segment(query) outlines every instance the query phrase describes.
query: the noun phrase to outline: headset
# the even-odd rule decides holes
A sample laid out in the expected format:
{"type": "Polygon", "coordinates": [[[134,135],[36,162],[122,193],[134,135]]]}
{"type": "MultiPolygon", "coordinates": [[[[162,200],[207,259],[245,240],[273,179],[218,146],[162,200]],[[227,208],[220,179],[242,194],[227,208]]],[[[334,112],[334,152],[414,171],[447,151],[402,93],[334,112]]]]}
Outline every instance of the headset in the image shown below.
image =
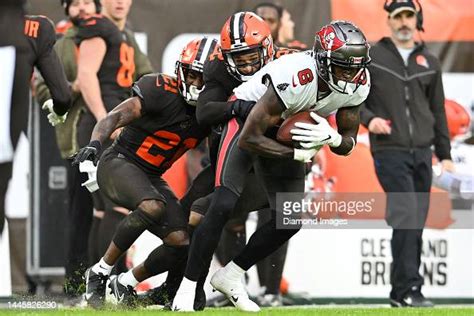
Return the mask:
{"type": "MultiPolygon", "coordinates": [[[[419,1],[420,0],[415,0],[418,7],[418,9],[416,12],[416,16],[417,22],[416,27],[418,31],[425,32],[424,28],[423,27],[423,14],[422,7],[419,1]]],[[[388,5],[389,0],[386,0],[384,5],[384,9],[388,12],[390,7],[396,0],[393,1],[389,4],[388,5]]],[[[408,0],[405,2],[409,2],[414,3],[413,0],[408,0]]]]}

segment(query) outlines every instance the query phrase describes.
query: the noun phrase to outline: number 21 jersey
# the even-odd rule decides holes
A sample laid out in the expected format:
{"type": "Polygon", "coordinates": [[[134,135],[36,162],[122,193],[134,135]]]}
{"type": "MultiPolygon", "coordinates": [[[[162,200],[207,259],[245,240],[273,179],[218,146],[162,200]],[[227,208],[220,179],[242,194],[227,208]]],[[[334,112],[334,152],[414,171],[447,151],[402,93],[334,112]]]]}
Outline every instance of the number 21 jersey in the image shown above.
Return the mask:
{"type": "Polygon", "coordinates": [[[178,159],[188,150],[197,146],[210,132],[209,128],[198,124],[195,114],[195,107],[187,104],[179,92],[177,80],[173,77],[161,74],[151,74],[144,76],[134,84],[132,90],[134,95],[140,98],[142,108],[141,117],[125,127],[114,144],[114,149],[143,169],[145,172],[156,175],[161,175],[178,159]]]}

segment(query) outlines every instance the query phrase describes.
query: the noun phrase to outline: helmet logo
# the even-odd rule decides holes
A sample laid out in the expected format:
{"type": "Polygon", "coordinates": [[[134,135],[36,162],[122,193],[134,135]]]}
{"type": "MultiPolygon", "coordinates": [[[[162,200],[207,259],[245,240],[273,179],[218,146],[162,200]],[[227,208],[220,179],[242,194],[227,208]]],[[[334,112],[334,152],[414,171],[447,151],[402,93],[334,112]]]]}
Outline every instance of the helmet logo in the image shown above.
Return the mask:
{"type": "Polygon", "coordinates": [[[328,42],[332,41],[335,37],[335,36],[334,32],[332,32],[325,35],[325,41],[328,42]]]}

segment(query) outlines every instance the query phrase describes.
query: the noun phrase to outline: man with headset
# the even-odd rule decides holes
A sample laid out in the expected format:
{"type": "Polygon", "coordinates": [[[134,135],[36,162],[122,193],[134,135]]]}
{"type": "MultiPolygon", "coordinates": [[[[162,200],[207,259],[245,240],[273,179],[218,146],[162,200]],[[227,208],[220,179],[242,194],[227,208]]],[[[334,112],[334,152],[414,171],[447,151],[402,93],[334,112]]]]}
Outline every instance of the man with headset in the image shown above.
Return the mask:
{"type": "Polygon", "coordinates": [[[369,67],[372,78],[372,85],[370,93],[361,112],[361,122],[369,129],[371,148],[377,176],[385,192],[388,192],[386,218],[387,222],[393,229],[391,244],[393,262],[391,268],[391,285],[390,302],[393,307],[430,307],[434,304],[426,299],[421,292],[423,278],[419,273],[421,260],[422,234],[428,212],[432,177],[432,155],[431,146],[434,145],[435,153],[445,171],[450,171],[454,169],[450,153],[450,144],[444,105],[444,97],[439,60],[428,52],[424,44],[415,42],[414,37],[415,29],[423,31],[421,6],[417,12],[415,4],[412,0],[395,0],[390,3],[386,2],[384,9],[389,13],[387,22],[392,35],[382,39],[371,48],[372,63],[369,67]]]}

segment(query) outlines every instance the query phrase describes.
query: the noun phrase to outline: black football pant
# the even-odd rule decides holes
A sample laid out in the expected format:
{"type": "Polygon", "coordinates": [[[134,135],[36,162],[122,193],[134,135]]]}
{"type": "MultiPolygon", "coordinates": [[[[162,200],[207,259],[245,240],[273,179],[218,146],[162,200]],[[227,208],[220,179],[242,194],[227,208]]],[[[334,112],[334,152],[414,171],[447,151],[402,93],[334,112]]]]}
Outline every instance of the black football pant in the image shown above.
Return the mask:
{"type": "MultiPolygon", "coordinates": [[[[304,192],[304,165],[291,159],[272,159],[255,156],[239,148],[237,144],[239,135],[243,124],[236,119],[232,119],[227,124],[222,134],[216,169],[216,186],[210,206],[202,222],[194,232],[190,248],[185,275],[188,279],[196,281],[209,263],[216,248],[223,229],[230,217],[243,190],[246,178],[252,168],[265,189],[270,206],[274,210],[276,209],[276,192],[304,192]]],[[[241,254],[234,261],[247,271],[251,266],[277,249],[294,235],[299,229],[287,229],[277,230],[275,212],[273,211],[272,219],[264,225],[253,235],[241,254]]]]}
{"type": "Polygon", "coordinates": [[[375,167],[378,179],[387,195],[387,205],[386,218],[387,222],[393,229],[391,244],[392,255],[393,259],[390,278],[392,287],[390,298],[397,300],[401,300],[411,288],[421,289],[423,282],[423,277],[418,273],[421,261],[422,237],[423,229],[426,220],[429,207],[429,195],[432,177],[432,153],[430,148],[414,149],[413,152],[406,151],[386,150],[373,153],[375,167]]]}

